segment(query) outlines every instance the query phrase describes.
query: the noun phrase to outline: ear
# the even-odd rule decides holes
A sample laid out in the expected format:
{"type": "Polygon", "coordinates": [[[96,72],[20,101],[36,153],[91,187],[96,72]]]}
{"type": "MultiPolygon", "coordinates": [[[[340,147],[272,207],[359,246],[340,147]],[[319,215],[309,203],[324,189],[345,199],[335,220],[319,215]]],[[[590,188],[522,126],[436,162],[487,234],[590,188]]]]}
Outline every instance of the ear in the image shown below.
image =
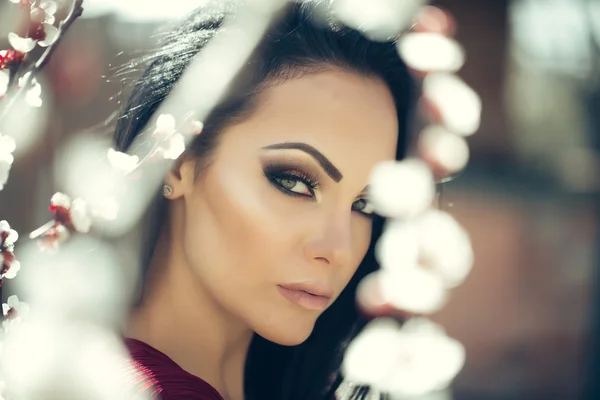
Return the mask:
{"type": "Polygon", "coordinates": [[[165,176],[164,182],[172,187],[172,193],[167,197],[171,200],[177,199],[192,193],[195,185],[195,173],[196,161],[191,158],[181,157],[183,158],[177,160],[165,176]]]}

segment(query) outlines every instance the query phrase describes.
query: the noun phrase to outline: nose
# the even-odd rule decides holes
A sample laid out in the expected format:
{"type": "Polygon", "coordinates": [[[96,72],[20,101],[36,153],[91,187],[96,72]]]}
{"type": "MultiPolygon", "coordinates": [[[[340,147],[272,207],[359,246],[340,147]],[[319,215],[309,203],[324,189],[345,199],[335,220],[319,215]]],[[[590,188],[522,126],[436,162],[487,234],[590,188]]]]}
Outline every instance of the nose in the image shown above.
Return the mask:
{"type": "Polygon", "coordinates": [[[305,253],[308,259],[320,261],[333,266],[341,266],[348,265],[351,259],[352,249],[351,212],[339,212],[337,213],[332,213],[322,218],[315,224],[316,228],[312,232],[305,245],[305,253]]]}

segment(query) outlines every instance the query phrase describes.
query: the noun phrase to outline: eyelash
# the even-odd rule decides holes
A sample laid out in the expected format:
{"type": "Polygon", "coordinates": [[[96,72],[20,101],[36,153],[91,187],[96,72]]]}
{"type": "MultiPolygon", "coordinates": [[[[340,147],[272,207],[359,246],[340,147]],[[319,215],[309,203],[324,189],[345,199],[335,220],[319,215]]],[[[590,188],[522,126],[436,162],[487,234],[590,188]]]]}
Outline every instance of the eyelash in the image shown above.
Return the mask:
{"type": "MultiPolygon", "coordinates": [[[[304,172],[293,166],[278,165],[270,163],[264,168],[264,175],[277,189],[290,196],[306,198],[314,198],[315,194],[315,190],[319,188],[320,184],[316,176],[308,172],[304,172]],[[304,183],[311,193],[310,196],[298,193],[285,188],[280,182],[282,180],[289,180],[304,183]]],[[[359,210],[354,210],[367,217],[372,218],[375,213],[369,213],[359,210]]],[[[356,200],[364,200],[368,205],[369,203],[367,199],[362,198],[356,200]]]]}

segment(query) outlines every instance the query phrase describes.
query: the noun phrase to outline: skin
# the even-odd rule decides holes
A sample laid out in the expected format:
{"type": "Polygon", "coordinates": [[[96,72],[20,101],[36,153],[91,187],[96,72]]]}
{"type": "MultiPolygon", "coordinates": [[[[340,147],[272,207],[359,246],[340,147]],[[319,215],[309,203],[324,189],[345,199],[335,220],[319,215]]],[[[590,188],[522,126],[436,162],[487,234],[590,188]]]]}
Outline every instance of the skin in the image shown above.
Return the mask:
{"type": "MultiPolygon", "coordinates": [[[[250,341],[254,332],[274,342],[285,345],[298,345],[308,338],[321,311],[309,310],[293,303],[278,292],[277,285],[314,280],[330,287],[337,298],[356,271],[369,246],[372,221],[359,210],[370,211],[361,200],[372,167],[380,161],[395,159],[398,125],[394,101],[386,85],[378,79],[333,69],[287,81],[261,93],[260,104],[249,118],[224,130],[212,162],[198,177],[194,176],[195,160],[180,161],[165,179],[173,187],[168,220],[151,267],[161,272],[149,284],[148,293],[140,309],[133,315],[126,335],[146,342],[167,354],[184,369],[210,383],[227,400],[243,400],[243,370],[250,341]],[[265,165],[282,162],[292,165],[315,176],[320,184],[312,197],[293,197],[278,189],[264,174],[265,165]],[[284,142],[301,142],[313,146],[335,165],[343,177],[330,178],[314,158],[299,150],[263,149],[284,142]]],[[[312,196],[311,191],[302,182],[276,181],[295,192],[312,196]]]]}

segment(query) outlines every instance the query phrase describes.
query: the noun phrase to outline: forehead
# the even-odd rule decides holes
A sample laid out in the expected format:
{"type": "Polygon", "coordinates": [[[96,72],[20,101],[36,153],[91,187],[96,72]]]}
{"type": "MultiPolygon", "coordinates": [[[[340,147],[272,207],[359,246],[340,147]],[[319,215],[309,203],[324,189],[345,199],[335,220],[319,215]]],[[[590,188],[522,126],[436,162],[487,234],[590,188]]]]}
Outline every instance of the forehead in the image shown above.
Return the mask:
{"type": "Polygon", "coordinates": [[[337,69],[333,69],[289,80],[269,88],[262,94],[257,108],[247,120],[241,123],[244,132],[243,137],[236,138],[237,144],[254,147],[290,141],[307,143],[315,147],[328,157],[341,171],[345,175],[356,172],[362,175],[368,174],[375,163],[395,158],[398,135],[398,127],[397,114],[393,98],[386,84],[378,78],[367,77],[337,69]]]}

